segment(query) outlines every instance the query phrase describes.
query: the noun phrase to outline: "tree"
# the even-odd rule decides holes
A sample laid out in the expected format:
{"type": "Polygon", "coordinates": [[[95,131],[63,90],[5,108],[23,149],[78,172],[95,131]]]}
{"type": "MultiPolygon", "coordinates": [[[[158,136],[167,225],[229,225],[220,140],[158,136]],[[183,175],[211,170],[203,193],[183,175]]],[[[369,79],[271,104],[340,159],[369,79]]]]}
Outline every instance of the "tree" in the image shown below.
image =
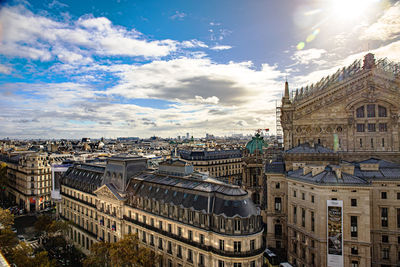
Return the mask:
{"type": "Polygon", "coordinates": [[[70,228],[70,223],[65,221],[60,221],[62,220],[56,221],[55,220],[51,222],[46,229],[46,230],[49,234],[53,234],[60,233],[64,234],[68,233],[68,232],[70,228]]]}
{"type": "Polygon", "coordinates": [[[31,267],[51,267],[56,266],[56,262],[53,260],[49,260],[47,251],[42,251],[38,253],[35,255],[33,255],[33,251],[32,247],[28,245],[24,242],[20,242],[18,247],[17,248],[13,250],[11,257],[11,262],[18,266],[31,267]]]}
{"type": "Polygon", "coordinates": [[[1,209],[0,207],[0,224],[5,228],[11,228],[11,227],[14,223],[14,215],[7,209],[1,209]]]}
{"type": "Polygon", "coordinates": [[[35,223],[34,227],[36,231],[41,232],[45,232],[48,228],[52,222],[52,220],[50,216],[44,215],[40,215],[35,223]]]}
{"type": "Polygon", "coordinates": [[[153,266],[159,262],[160,257],[151,250],[150,249],[140,245],[137,235],[130,235],[132,234],[126,236],[117,242],[113,243],[100,242],[93,245],[91,249],[91,253],[84,261],[84,266],[126,266],[149,267],[153,266]]]}
{"type": "Polygon", "coordinates": [[[99,243],[94,243],[91,247],[90,251],[91,251],[90,255],[83,261],[83,265],[86,267],[96,267],[111,266],[110,255],[109,256],[110,243],[102,242],[97,242],[99,243]]]}
{"type": "Polygon", "coordinates": [[[14,216],[10,211],[6,209],[6,210],[0,208],[0,249],[4,252],[6,252],[15,246],[18,242],[16,236],[14,232],[12,232],[11,228],[14,223],[14,216]]]}

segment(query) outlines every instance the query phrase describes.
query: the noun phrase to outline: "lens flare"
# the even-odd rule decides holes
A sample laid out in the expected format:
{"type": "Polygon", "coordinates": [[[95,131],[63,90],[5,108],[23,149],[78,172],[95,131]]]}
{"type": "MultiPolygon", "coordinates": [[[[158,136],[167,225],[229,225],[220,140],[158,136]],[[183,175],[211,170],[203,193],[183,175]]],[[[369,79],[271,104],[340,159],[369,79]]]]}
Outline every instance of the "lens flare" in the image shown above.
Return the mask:
{"type": "Polygon", "coordinates": [[[301,50],[305,47],[305,43],[304,42],[300,42],[299,44],[298,42],[297,49],[297,50],[301,50]]]}

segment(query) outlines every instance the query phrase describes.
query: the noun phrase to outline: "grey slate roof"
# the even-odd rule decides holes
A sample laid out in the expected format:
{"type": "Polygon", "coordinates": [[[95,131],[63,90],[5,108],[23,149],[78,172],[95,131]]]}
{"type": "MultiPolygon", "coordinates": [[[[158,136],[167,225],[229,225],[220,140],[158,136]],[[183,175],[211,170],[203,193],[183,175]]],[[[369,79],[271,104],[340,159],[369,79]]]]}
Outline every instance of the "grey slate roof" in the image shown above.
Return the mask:
{"type": "Polygon", "coordinates": [[[400,180],[400,164],[398,164],[383,160],[382,159],[370,158],[370,159],[358,162],[343,162],[354,166],[354,175],[348,173],[342,172],[342,178],[337,178],[335,173],[332,169],[333,165],[327,166],[323,172],[314,176],[312,176],[311,172],[303,176],[303,168],[293,171],[289,171],[287,174],[289,178],[297,179],[312,183],[321,184],[352,185],[366,185],[370,183],[375,180],[400,180]],[[360,164],[379,164],[379,170],[361,170],[360,164]]]}
{"type": "Polygon", "coordinates": [[[162,176],[154,173],[144,173],[136,177],[132,178],[128,187],[129,194],[142,197],[153,199],[164,203],[168,203],[190,209],[207,213],[214,213],[218,215],[224,214],[228,217],[249,217],[253,215],[260,215],[259,211],[251,200],[247,192],[240,188],[226,185],[214,184],[202,181],[195,181],[184,178],[162,176]]]}
{"type": "Polygon", "coordinates": [[[282,161],[273,161],[275,162],[267,163],[265,167],[265,172],[268,173],[285,173],[285,163],[282,161]]]}
{"type": "Polygon", "coordinates": [[[98,166],[86,164],[78,164],[69,168],[62,178],[62,184],[89,193],[93,193],[97,188],[101,186],[103,175],[105,168],[104,166],[98,166]]]}
{"type": "Polygon", "coordinates": [[[370,183],[368,181],[355,175],[348,174],[342,172],[342,178],[337,178],[335,173],[330,166],[327,166],[324,171],[312,177],[312,173],[310,172],[303,176],[303,168],[293,171],[288,171],[288,178],[298,179],[307,182],[318,184],[333,185],[333,184],[338,185],[366,185],[370,183]]]}

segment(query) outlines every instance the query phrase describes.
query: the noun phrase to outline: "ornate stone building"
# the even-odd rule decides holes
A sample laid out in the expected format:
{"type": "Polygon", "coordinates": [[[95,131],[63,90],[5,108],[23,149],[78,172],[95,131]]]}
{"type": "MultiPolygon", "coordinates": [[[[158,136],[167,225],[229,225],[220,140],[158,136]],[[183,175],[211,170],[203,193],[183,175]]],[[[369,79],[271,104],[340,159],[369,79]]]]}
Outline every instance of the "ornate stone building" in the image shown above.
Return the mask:
{"type": "Polygon", "coordinates": [[[293,97],[290,97],[288,83],[285,84],[285,93],[282,99],[282,121],[285,149],[282,160],[267,164],[266,169],[268,198],[267,203],[267,246],[278,250],[282,245],[287,253],[288,261],[297,266],[328,266],[328,251],[333,247],[340,248],[343,266],[397,266],[400,261],[400,173],[399,120],[400,96],[400,65],[383,60],[375,60],[373,54],[367,54],[362,63],[360,60],[311,86],[295,90],[293,97]],[[342,229],[335,228],[336,236],[330,236],[327,204],[333,201],[342,204],[342,229]]]}
{"type": "Polygon", "coordinates": [[[226,184],[199,173],[193,173],[193,167],[182,161],[163,162],[158,172],[147,171],[144,157],[114,157],[109,159],[105,167],[87,164],[77,164],[68,170],[62,182],[61,192],[63,199],[58,207],[62,218],[73,222],[69,237],[87,254],[92,244],[98,241],[115,242],[128,233],[136,233],[142,245],[151,249],[163,256],[160,266],[176,267],[186,266],[239,267],[254,267],[262,265],[265,246],[262,236],[264,230],[259,208],[254,205],[248,192],[237,186],[226,184]]]}
{"type": "Polygon", "coordinates": [[[307,142],[311,144],[316,143],[340,152],[342,158],[354,160],[355,156],[359,160],[367,159],[372,156],[400,162],[399,124],[400,92],[400,65],[384,59],[375,60],[374,54],[367,54],[363,61],[357,60],[349,66],[338,70],[335,74],[325,77],[318,82],[307,87],[295,90],[290,98],[288,83],[285,84],[285,93],[282,99],[281,119],[284,135],[284,146],[286,150],[307,142]]]}

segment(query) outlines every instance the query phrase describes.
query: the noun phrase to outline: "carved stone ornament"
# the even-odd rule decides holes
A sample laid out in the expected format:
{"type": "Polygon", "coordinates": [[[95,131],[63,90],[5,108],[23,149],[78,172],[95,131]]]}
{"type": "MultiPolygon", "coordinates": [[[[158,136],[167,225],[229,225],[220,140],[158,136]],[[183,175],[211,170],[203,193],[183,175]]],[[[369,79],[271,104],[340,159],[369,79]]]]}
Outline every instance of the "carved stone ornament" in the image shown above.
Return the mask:
{"type": "Polygon", "coordinates": [[[110,199],[117,199],[117,198],[106,186],[100,189],[96,192],[97,196],[102,196],[106,197],[110,199]]]}

